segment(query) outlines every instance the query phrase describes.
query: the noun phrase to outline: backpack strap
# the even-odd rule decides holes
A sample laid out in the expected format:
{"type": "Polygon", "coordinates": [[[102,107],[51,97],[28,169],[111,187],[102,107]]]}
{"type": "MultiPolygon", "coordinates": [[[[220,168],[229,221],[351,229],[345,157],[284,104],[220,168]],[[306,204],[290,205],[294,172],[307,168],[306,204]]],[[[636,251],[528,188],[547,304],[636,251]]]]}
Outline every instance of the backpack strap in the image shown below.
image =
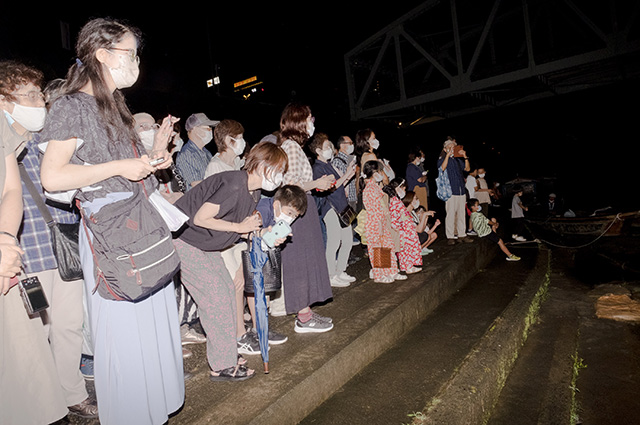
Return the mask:
{"type": "Polygon", "coordinates": [[[76,206],[80,212],[84,230],[93,256],[94,264],[97,269],[96,278],[96,282],[91,294],[94,294],[98,288],[99,284],[102,282],[104,282],[106,288],[117,301],[123,301],[124,299],[115,293],[104,276],[104,274],[99,266],[98,261],[93,245],[89,231],[86,224],[87,219],[84,213],[84,211],[80,204],[80,201],[76,199],[76,206]]]}

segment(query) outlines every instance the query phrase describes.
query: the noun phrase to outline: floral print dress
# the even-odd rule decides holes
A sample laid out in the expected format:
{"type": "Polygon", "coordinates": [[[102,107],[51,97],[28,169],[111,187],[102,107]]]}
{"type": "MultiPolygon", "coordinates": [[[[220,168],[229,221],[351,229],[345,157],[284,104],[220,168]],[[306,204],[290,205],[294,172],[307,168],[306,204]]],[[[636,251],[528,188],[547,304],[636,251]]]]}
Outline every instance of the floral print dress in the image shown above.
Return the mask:
{"type": "Polygon", "coordinates": [[[395,276],[398,272],[397,262],[393,253],[395,246],[393,237],[387,196],[376,182],[370,180],[366,185],[363,191],[363,203],[367,213],[365,229],[368,253],[371,262],[373,259],[373,249],[378,247],[391,248],[391,268],[374,268],[372,263],[373,275],[374,280],[395,276]]]}
{"type": "Polygon", "coordinates": [[[407,209],[403,203],[399,198],[394,196],[390,201],[390,207],[391,223],[392,227],[400,233],[401,248],[397,255],[398,257],[400,270],[405,271],[414,266],[422,266],[421,246],[417,232],[416,225],[407,209]]]}

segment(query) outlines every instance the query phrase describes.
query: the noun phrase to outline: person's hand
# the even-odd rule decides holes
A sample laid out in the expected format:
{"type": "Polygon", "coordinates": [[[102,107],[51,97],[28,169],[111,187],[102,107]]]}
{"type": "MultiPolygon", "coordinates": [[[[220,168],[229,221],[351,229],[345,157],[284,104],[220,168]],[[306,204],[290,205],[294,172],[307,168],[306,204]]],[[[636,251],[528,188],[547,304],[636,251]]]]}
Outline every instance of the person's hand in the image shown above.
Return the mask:
{"type": "Polygon", "coordinates": [[[426,179],[426,176],[423,176],[417,179],[417,181],[422,183],[426,181],[427,177],[426,179]]]}
{"type": "Polygon", "coordinates": [[[139,158],[134,158],[119,160],[121,167],[119,175],[132,181],[138,181],[145,178],[155,171],[155,167],[149,164],[150,159],[147,155],[143,155],[139,158]]]}
{"type": "Polygon", "coordinates": [[[436,219],[435,223],[435,227],[436,226],[441,224],[441,221],[438,219],[436,219]]]}
{"type": "Polygon", "coordinates": [[[329,190],[335,181],[335,180],[334,176],[330,175],[323,175],[323,176],[316,180],[316,189],[322,191],[329,190]]]}
{"type": "Polygon", "coordinates": [[[467,157],[466,152],[466,151],[462,149],[457,152],[461,155],[461,156],[465,158],[467,157]]]}
{"type": "Polygon", "coordinates": [[[0,295],[6,295],[11,287],[12,287],[11,282],[11,278],[7,277],[4,277],[0,276],[0,295]]]}
{"type": "Polygon", "coordinates": [[[261,217],[257,214],[253,214],[245,218],[242,222],[238,224],[238,229],[237,233],[242,234],[247,234],[260,229],[261,227],[261,217]]]}
{"type": "Polygon", "coordinates": [[[24,251],[12,240],[8,242],[3,239],[0,243],[0,276],[3,277],[10,278],[16,275],[20,272],[22,264],[22,255],[24,255],[24,251]]]}
{"type": "Polygon", "coordinates": [[[355,175],[356,171],[356,166],[355,162],[352,162],[347,168],[345,174],[346,174],[348,179],[349,179],[355,175]]]}
{"type": "Polygon", "coordinates": [[[169,115],[164,118],[160,126],[156,132],[154,140],[153,151],[159,151],[159,152],[167,150],[168,145],[173,135],[173,128],[175,123],[179,121],[179,118],[169,115]]]}

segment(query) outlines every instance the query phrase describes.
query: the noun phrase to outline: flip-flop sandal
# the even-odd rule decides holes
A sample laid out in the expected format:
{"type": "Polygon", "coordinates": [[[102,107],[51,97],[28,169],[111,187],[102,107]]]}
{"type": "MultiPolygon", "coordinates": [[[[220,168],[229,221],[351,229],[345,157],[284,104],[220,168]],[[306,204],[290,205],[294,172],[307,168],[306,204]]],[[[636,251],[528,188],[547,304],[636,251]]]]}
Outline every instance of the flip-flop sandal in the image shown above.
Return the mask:
{"type": "Polygon", "coordinates": [[[243,365],[238,365],[227,368],[222,370],[216,371],[210,371],[210,380],[216,382],[232,382],[243,381],[251,378],[255,375],[255,371],[252,370],[243,365]]]}

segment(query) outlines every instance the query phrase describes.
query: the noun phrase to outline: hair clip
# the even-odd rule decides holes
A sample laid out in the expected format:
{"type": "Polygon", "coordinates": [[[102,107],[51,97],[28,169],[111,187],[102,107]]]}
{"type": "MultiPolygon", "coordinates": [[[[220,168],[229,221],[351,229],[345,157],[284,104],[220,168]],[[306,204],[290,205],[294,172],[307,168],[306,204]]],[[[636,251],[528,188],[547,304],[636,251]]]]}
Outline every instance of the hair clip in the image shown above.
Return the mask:
{"type": "Polygon", "coordinates": [[[81,67],[83,66],[83,62],[78,58],[75,59],[75,60],[77,67],[81,67]]]}

